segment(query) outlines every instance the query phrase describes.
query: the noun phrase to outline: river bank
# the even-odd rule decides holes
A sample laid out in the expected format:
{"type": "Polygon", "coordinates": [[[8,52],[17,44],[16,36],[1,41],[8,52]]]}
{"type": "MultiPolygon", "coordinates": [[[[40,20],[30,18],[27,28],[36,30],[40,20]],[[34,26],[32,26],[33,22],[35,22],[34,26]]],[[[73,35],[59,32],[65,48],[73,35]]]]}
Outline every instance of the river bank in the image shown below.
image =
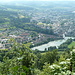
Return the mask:
{"type": "Polygon", "coordinates": [[[72,39],[74,39],[74,37],[64,37],[64,39],[53,41],[49,42],[49,43],[38,46],[31,48],[33,50],[37,49],[41,51],[42,51],[46,50],[44,49],[49,47],[52,46],[56,46],[58,49],[58,45],[59,46],[63,43],[67,41],[67,40],[71,38],[72,39]]]}

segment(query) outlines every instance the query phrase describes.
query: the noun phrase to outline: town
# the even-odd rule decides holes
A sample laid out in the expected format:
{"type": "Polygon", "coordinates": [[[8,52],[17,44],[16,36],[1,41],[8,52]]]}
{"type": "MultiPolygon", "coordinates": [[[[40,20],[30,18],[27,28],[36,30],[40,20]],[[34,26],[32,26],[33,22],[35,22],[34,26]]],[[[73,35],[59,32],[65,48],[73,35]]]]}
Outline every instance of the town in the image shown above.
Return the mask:
{"type": "MultiPolygon", "coordinates": [[[[35,4],[36,7],[35,8],[33,4],[32,4],[28,6],[27,2],[26,5],[26,6],[21,5],[21,7],[18,2],[18,5],[20,6],[15,5],[17,4],[12,5],[13,3],[11,5],[9,4],[4,5],[2,4],[1,3],[0,10],[1,8],[0,13],[1,11],[0,16],[1,16],[0,21],[0,37],[1,41],[0,42],[1,42],[0,49],[10,48],[11,46],[9,42],[9,40],[13,38],[16,42],[24,44],[29,43],[31,44],[31,47],[37,46],[43,44],[48,43],[48,42],[60,39],[63,39],[63,34],[67,35],[65,36],[70,36],[74,37],[75,31],[74,33],[75,28],[74,21],[75,21],[74,17],[75,11],[74,13],[74,9],[72,10],[71,11],[72,7],[67,6],[65,7],[64,8],[62,4],[59,9],[58,7],[59,7],[56,3],[57,6],[56,7],[54,6],[55,2],[51,7],[47,2],[47,6],[46,7],[46,3],[42,3],[44,4],[42,5],[37,5],[35,1],[36,6],[35,4]]],[[[37,3],[39,4],[39,2],[37,3]]]]}

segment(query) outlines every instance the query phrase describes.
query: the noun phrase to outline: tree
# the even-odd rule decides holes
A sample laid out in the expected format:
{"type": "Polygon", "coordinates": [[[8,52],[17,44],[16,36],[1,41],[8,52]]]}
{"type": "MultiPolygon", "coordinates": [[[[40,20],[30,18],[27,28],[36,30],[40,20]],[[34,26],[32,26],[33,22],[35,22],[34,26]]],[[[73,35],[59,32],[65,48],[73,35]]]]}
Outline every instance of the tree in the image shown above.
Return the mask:
{"type": "Polygon", "coordinates": [[[45,64],[43,68],[43,71],[39,74],[42,75],[70,75],[71,73],[71,71],[69,69],[70,64],[70,60],[66,60],[58,63],[55,63],[51,65],[46,63],[45,64]]]}
{"type": "Polygon", "coordinates": [[[56,61],[58,61],[58,54],[57,50],[53,50],[53,51],[50,52],[50,51],[47,52],[42,55],[41,54],[40,64],[41,70],[43,67],[44,63],[48,62],[46,63],[51,64],[52,64],[56,61]]]}
{"type": "Polygon", "coordinates": [[[33,75],[34,67],[34,58],[35,56],[30,49],[30,48],[23,44],[14,43],[13,47],[12,45],[11,51],[10,49],[5,55],[3,60],[2,65],[0,65],[1,66],[0,71],[1,74],[6,75],[10,74],[13,75],[33,75]]]}

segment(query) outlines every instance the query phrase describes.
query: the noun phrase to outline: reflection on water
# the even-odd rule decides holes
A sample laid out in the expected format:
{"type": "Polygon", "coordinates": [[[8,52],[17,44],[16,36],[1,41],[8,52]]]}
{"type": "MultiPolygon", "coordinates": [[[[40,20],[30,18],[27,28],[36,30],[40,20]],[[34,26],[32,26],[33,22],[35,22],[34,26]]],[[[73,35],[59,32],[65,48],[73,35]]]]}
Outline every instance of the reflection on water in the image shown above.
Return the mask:
{"type": "Polygon", "coordinates": [[[65,37],[64,39],[60,40],[52,41],[46,44],[45,44],[38,46],[32,48],[32,50],[33,50],[37,49],[41,51],[44,51],[44,49],[50,47],[50,46],[54,46],[58,47],[59,46],[63,43],[67,41],[65,40],[72,38],[70,39],[75,39],[72,37],[65,37]]]}

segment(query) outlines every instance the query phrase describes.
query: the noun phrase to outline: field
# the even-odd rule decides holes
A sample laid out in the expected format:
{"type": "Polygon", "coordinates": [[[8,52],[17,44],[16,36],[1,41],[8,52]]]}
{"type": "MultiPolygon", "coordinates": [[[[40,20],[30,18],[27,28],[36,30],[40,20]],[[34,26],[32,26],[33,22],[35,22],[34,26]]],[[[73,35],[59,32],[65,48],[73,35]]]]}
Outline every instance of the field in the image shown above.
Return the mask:
{"type": "Polygon", "coordinates": [[[75,46],[75,42],[73,41],[69,46],[68,44],[68,48],[73,48],[71,47],[75,46]]]}

